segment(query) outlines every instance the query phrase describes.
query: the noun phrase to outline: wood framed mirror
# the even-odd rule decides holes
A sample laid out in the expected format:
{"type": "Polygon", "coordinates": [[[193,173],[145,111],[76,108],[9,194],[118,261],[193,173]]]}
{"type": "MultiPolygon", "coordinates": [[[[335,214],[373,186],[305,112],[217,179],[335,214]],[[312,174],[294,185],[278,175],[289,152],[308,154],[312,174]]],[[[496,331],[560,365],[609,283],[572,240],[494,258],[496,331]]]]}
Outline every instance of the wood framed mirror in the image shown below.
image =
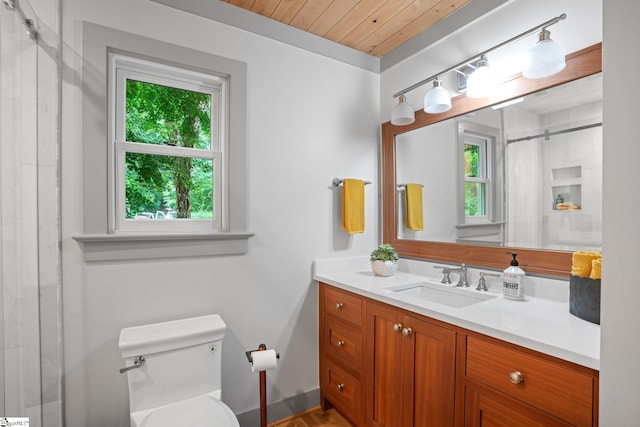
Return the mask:
{"type": "Polygon", "coordinates": [[[572,252],[568,251],[462,243],[435,242],[403,239],[398,238],[398,201],[395,142],[398,135],[490,106],[540,91],[598,73],[602,71],[602,45],[599,43],[566,56],[566,67],[562,72],[546,78],[533,80],[524,78],[519,74],[512,76],[501,83],[500,94],[490,98],[478,99],[467,98],[464,94],[452,99],[452,109],[442,114],[427,114],[421,109],[416,112],[416,122],[406,126],[396,126],[387,121],[382,126],[382,189],[383,241],[395,247],[399,255],[403,257],[453,263],[465,263],[472,267],[503,269],[511,258],[505,252],[517,252],[520,264],[525,271],[531,274],[568,277],[571,269],[572,252]]]}

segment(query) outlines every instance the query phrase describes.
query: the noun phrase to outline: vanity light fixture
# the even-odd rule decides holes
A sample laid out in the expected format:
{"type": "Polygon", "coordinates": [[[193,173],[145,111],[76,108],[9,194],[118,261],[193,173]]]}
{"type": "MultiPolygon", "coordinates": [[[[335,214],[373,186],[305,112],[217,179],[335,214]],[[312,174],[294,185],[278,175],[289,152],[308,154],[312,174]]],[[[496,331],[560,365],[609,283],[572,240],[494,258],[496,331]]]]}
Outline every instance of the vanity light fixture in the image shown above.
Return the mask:
{"type": "Polygon", "coordinates": [[[523,77],[532,79],[548,77],[561,71],[566,67],[565,56],[565,51],[564,47],[554,41],[550,37],[550,31],[545,28],[539,33],[539,38],[537,44],[529,49],[527,57],[527,64],[523,73],[523,77]]]}
{"type": "Polygon", "coordinates": [[[457,71],[462,73],[459,68],[473,66],[476,60],[475,69],[466,80],[467,90],[466,95],[471,98],[479,98],[489,96],[495,86],[495,77],[490,69],[487,55],[492,52],[534,33],[540,31],[538,43],[530,50],[526,69],[522,72],[525,78],[540,78],[547,77],[562,71],[565,67],[565,49],[550,38],[550,32],[546,28],[566,18],[566,14],[562,14],[468,59],[419,82],[412,85],[393,95],[394,98],[400,98],[398,103],[392,111],[391,123],[395,125],[407,125],[415,122],[415,114],[412,108],[406,101],[405,94],[432,81],[434,86],[425,96],[424,103],[424,111],[430,114],[435,114],[448,111],[451,107],[451,99],[448,91],[443,86],[438,78],[452,71],[457,71]],[[447,104],[444,92],[449,100],[447,104]]]}
{"type": "Polygon", "coordinates": [[[424,111],[431,114],[436,114],[448,111],[452,108],[451,97],[448,91],[442,86],[442,83],[437,76],[433,82],[433,88],[425,95],[424,102],[424,111]]]}
{"type": "Polygon", "coordinates": [[[467,77],[467,88],[466,95],[470,98],[484,98],[489,96],[495,88],[497,84],[496,78],[494,73],[490,66],[486,55],[481,55],[480,59],[477,64],[476,69],[467,77]]]}
{"type": "Polygon", "coordinates": [[[400,95],[398,104],[393,108],[392,112],[391,123],[394,125],[407,125],[413,123],[415,120],[415,113],[413,107],[406,101],[406,97],[404,95],[400,95]]]}

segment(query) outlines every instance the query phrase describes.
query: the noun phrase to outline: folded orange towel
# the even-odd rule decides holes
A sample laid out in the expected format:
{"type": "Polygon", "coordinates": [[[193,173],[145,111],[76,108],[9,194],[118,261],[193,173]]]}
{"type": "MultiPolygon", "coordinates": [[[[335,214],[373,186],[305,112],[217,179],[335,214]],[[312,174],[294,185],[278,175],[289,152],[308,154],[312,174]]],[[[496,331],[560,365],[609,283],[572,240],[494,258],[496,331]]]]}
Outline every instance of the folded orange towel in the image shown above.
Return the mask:
{"type": "Polygon", "coordinates": [[[406,202],[405,227],[410,230],[417,231],[423,230],[423,213],[422,190],[422,185],[410,183],[412,184],[406,184],[405,188],[406,202]]]}
{"type": "Polygon", "coordinates": [[[342,198],[342,228],[349,234],[364,233],[364,181],[356,179],[344,179],[343,183],[342,198]]]}

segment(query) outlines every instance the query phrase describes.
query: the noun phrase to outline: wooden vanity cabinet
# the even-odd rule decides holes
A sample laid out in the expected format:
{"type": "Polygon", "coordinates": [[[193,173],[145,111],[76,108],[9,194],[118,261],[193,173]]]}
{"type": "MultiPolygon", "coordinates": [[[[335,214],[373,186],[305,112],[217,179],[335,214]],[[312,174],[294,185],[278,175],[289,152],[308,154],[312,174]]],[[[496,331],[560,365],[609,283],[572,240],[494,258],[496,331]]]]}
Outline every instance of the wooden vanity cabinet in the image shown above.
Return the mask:
{"type": "Polygon", "coordinates": [[[322,408],[334,406],[358,427],[462,426],[467,427],[512,427],[597,426],[598,390],[598,371],[445,323],[324,284],[320,282],[320,387],[322,408]]]}
{"type": "Polygon", "coordinates": [[[358,426],[365,426],[365,421],[364,350],[364,337],[363,330],[365,310],[364,298],[358,295],[320,283],[319,294],[319,318],[320,338],[319,345],[320,389],[321,405],[323,409],[335,406],[340,412],[358,426]]]}
{"type": "Polygon", "coordinates": [[[367,369],[370,382],[367,392],[367,415],[368,425],[377,427],[446,426],[454,426],[455,376],[455,359],[456,331],[425,320],[395,307],[369,301],[367,307],[366,339],[367,343],[367,369]]]}

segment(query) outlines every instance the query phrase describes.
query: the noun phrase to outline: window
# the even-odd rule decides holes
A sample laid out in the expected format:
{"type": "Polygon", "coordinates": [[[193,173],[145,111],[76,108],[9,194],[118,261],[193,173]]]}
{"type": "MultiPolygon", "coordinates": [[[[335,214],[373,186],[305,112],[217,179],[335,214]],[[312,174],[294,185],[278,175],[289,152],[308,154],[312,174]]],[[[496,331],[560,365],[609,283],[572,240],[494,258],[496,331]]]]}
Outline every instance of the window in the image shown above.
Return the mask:
{"type": "Polygon", "coordinates": [[[248,239],[254,234],[247,230],[247,145],[246,141],[247,93],[247,63],[90,23],[82,22],[82,111],[79,117],[82,124],[82,232],[72,237],[81,245],[85,261],[102,261],[241,254],[248,252],[248,239]],[[177,143],[177,135],[171,135],[161,120],[158,128],[131,129],[133,134],[142,134],[141,138],[128,138],[126,116],[126,80],[131,80],[131,91],[137,86],[159,90],[163,87],[210,100],[210,124],[200,115],[197,142],[192,146],[177,143]],[[190,187],[191,218],[178,218],[178,200],[174,177],[168,171],[170,165],[186,159],[199,164],[198,191],[190,187]],[[135,193],[130,185],[127,196],[126,173],[139,185],[150,181],[154,190],[150,195],[144,192],[135,193]],[[152,200],[147,204],[127,203],[128,199],[145,196],[152,200]],[[145,168],[155,161],[158,165],[156,173],[164,168],[164,175],[152,173],[145,168]],[[111,60],[120,57],[121,73],[117,74],[111,60]],[[117,101],[121,103],[117,130],[115,110],[117,101]],[[120,101],[115,97],[117,78],[122,82],[119,87],[120,101]],[[209,193],[205,200],[195,200],[195,194],[203,195],[209,193]]]}
{"type": "Polygon", "coordinates": [[[221,77],[190,71],[116,54],[110,54],[111,79],[109,91],[113,107],[113,116],[109,150],[113,153],[109,167],[111,172],[109,183],[113,200],[111,207],[111,226],[114,231],[223,229],[224,188],[226,181],[222,173],[225,163],[225,121],[227,80],[221,77]]]}

